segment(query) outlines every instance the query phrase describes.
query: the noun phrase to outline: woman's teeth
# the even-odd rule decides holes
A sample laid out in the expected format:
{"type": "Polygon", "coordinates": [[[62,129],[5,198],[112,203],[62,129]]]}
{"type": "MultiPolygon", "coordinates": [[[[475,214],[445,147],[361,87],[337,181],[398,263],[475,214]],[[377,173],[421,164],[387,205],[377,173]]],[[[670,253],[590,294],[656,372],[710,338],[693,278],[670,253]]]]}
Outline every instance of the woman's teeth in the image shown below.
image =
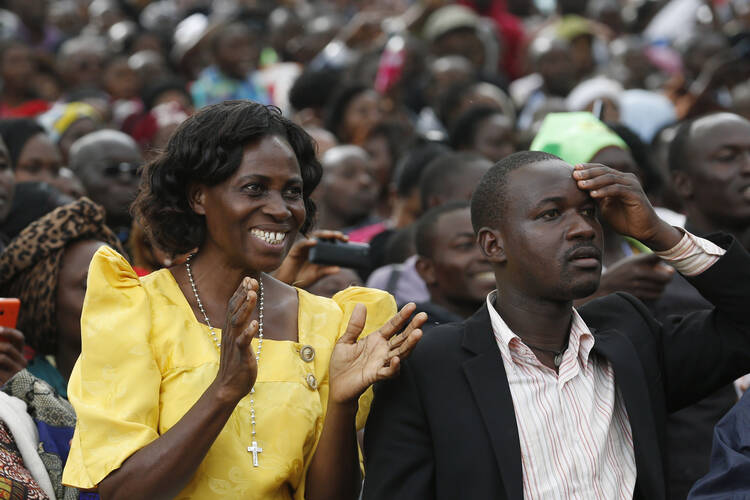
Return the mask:
{"type": "Polygon", "coordinates": [[[269,244],[273,245],[277,245],[282,244],[286,236],[286,233],[278,232],[273,232],[265,231],[258,229],[252,229],[251,232],[252,235],[264,241],[269,244]]]}

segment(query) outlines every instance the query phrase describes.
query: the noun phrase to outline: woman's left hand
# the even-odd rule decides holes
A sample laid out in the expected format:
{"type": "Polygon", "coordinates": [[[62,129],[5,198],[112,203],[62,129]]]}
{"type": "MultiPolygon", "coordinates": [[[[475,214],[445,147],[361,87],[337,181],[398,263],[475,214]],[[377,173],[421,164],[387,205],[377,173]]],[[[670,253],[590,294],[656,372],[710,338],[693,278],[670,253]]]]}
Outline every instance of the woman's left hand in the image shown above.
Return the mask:
{"type": "Polygon", "coordinates": [[[369,386],[378,381],[395,376],[399,370],[400,362],[408,356],[422,336],[420,328],[428,318],[423,312],[416,315],[408,325],[399,333],[416,309],[412,302],[405,306],[383,326],[363,339],[357,340],[364,327],[367,313],[365,305],[359,304],[355,307],[345,332],[334,347],[329,367],[330,387],[329,399],[334,402],[343,403],[355,401],[369,386]]]}

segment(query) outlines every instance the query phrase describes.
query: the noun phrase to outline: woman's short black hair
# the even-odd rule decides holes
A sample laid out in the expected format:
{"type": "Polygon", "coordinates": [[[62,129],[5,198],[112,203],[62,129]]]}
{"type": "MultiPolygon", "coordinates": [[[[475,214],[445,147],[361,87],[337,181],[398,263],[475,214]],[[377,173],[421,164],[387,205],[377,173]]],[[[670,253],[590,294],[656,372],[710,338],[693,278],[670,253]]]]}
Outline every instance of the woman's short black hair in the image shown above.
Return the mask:
{"type": "Polygon", "coordinates": [[[310,196],[322,176],[322,168],[315,155],[315,144],[312,138],[299,126],[282,116],[278,108],[249,101],[225,101],[217,104],[205,107],[182,123],[170,139],[165,150],[145,166],[138,196],[131,209],[157,246],[173,254],[185,253],[202,244],[206,231],[204,217],[193,212],[188,199],[188,189],[192,184],[216,185],[226,180],[236,172],[242,160],[244,147],[268,136],[277,136],[285,138],[292,148],[299,163],[303,182],[303,195],[306,217],[300,231],[306,234],[313,224],[316,208],[310,196]]]}

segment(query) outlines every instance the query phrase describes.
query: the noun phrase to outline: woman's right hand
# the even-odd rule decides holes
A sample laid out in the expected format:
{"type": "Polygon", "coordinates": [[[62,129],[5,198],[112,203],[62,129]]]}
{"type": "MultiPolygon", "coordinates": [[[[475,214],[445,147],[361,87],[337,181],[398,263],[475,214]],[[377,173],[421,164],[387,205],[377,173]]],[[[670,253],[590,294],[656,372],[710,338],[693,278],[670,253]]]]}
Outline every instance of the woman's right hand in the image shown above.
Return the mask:
{"type": "Polygon", "coordinates": [[[257,303],[258,284],[257,280],[245,277],[229,301],[227,309],[227,317],[221,340],[219,369],[215,381],[220,397],[224,400],[236,404],[239,400],[250,392],[256,380],[258,367],[255,354],[251,345],[251,340],[258,332],[259,326],[257,320],[249,320],[257,303]]]}

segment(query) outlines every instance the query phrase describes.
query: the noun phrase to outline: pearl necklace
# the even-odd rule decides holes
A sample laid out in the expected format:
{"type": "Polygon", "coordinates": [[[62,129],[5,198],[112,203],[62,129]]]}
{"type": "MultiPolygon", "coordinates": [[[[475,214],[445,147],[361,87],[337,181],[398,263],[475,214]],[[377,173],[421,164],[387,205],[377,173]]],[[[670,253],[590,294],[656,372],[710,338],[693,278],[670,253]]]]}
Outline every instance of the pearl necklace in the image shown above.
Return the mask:
{"type": "MultiPolygon", "coordinates": [[[[209,329],[210,335],[220,353],[221,344],[211,323],[200,298],[192,273],[190,261],[196,254],[191,254],[187,259],[185,265],[190,284],[200,311],[204,318],[205,322],[209,329]]],[[[251,446],[247,447],[248,452],[253,454],[253,467],[259,467],[258,456],[263,450],[258,444],[256,440],[256,426],[254,402],[255,390],[253,386],[250,391],[251,432],[252,438],[251,446]]],[[[260,355],[262,350],[264,323],[264,290],[262,281],[259,277],[259,311],[258,348],[255,356],[256,362],[259,368],[260,355]]]]}

